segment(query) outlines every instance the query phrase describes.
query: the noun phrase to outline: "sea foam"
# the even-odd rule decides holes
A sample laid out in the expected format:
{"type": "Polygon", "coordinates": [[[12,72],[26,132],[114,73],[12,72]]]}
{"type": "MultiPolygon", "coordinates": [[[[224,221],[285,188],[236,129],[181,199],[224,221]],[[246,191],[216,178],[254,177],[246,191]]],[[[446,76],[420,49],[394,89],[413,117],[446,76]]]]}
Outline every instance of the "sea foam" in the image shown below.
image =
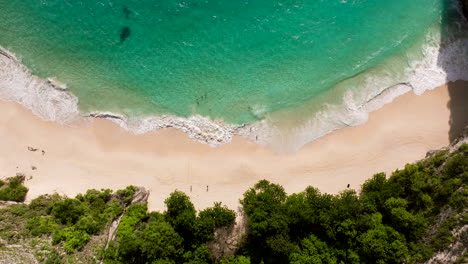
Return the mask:
{"type": "Polygon", "coordinates": [[[77,120],[80,116],[78,108],[78,98],[64,89],[66,87],[61,87],[55,84],[54,81],[44,80],[33,75],[25,66],[21,64],[19,59],[12,53],[0,47],[0,98],[4,100],[16,102],[31,110],[34,114],[47,121],[55,121],[64,124],[69,124],[77,120]]]}

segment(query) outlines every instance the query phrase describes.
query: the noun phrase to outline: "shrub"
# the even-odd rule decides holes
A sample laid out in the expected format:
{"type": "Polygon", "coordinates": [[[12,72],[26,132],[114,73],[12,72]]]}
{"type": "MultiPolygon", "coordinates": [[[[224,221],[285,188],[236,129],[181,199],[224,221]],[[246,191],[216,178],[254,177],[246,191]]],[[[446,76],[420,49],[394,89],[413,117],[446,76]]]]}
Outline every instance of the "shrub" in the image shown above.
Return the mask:
{"type": "Polygon", "coordinates": [[[455,177],[463,173],[468,171],[468,157],[463,155],[464,154],[456,154],[449,159],[444,166],[443,171],[441,171],[449,177],[455,177]]]}
{"type": "Polygon", "coordinates": [[[63,263],[62,260],[62,256],[55,250],[54,250],[48,254],[48,258],[47,259],[44,263],[45,264],[59,264],[63,263]]]}
{"type": "Polygon", "coordinates": [[[171,225],[166,222],[150,222],[141,235],[142,240],[141,247],[143,253],[147,256],[149,260],[166,259],[175,259],[181,256],[183,252],[182,245],[183,240],[174,230],[171,225]]]}
{"type": "Polygon", "coordinates": [[[48,217],[33,217],[27,221],[26,227],[32,236],[40,236],[44,234],[48,235],[54,233],[58,228],[57,224],[55,224],[52,218],[48,217]]]}
{"type": "Polygon", "coordinates": [[[200,212],[196,222],[194,233],[199,243],[204,243],[212,239],[213,239],[215,228],[232,225],[235,221],[235,212],[227,208],[226,206],[222,207],[220,203],[215,203],[215,205],[200,212]]]}
{"type": "Polygon", "coordinates": [[[22,184],[24,180],[24,176],[16,176],[7,179],[8,183],[9,184],[1,189],[0,190],[0,200],[7,201],[23,202],[25,199],[26,195],[29,189],[22,184]]]}
{"type": "Polygon", "coordinates": [[[234,224],[236,216],[235,212],[233,210],[229,209],[225,206],[221,206],[220,202],[216,203],[215,203],[213,207],[208,208],[200,212],[199,215],[200,218],[208,218],[212,220],[214,224],[215,227],[229,226],[233,224],[234,224]]]}
{"type": "Polygon", "coordinates": [[[113,219],[122,214],[124,210],[124,208],[117,200],[116,202],[115,198],[108,202],[107,207],[104,211],[104,214],[110,218],[113,219]]]}
{"type": "Polygon", "coordinates": [[[123,190],[118,190],[116,193],[117,196],[124,204],[129,205],[133,199],[134,194],[138,191],[138,188],[132,185],[127,187],[123,190]]]}
{"type": "Polygon", "coordinates": [[[76,230],[72,227],[69,227],[57,232],[53,235],[53,238],[52,242],[53,244],[57,244],[63,241],[65,243],[63,244],[65,252],[70,253],[71,253],[75,250],[81,250],[84,246],[89,241],[90,237],[86,232],[80,230],[76,230]]]}
{"type": "Polygon", "coordinates": [[[462,144],[459,148],[458,151],[463,153],[468,154],[468,143],[466,143],[462,144]]]}
{"type": "Polygon", "coordinates": [[[66,200],[55,202],[53,205],[51,212],[51,214],[63,224],[72,224],[76,223],[79,218],[84,214],[85,208],[79,200],[75,199],[64,199],[66,200]]]}
{"type": "Polygon", "coordinates": [[[95,201],[100,200],[104,201],[105,203],[109,201],[111,197],[112,193],[113,192],[109,189],[104,189],[101,191],[99,191],[95,189],[90,189],[89,191],[88,189],[86,193],[83,197],[83,201],[85,201],[91,204],[95,201]]]}
{"type": "Polygon", "coordinates": [[[6,210],[10,213],[15,216],[23,216],[27,214],[29,210],[28,211],[28,206],[24,204],[13,204],[9,206],[6,210]]]}
{"type": "Polygon", "coordinates": [[[93,234],[97,234],[101,229],[101,227],[98,222],[88,215],[85,216],[79,219],[75,226],[78,230],[82,230],[91,235],[93,234]]]}
{"type": "Polygon", "coordinates": [[[137,224],[143,219],[147,217],[147,207],[146,205],[138,204],[134,204],[129,207],[127,212],[122,218],[118,227],[117,231],[117,235],[121,237],[130,237],[132,234],[137,224]]]}

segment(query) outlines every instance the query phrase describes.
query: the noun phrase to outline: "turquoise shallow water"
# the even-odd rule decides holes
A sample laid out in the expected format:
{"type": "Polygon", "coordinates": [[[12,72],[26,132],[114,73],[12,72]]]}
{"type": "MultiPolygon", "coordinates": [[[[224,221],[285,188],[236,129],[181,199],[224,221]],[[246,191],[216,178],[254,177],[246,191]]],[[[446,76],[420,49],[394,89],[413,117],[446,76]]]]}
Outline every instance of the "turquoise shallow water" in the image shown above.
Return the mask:
{"type": "Polygon", "coordinates": [[[321,0],[297,1],[241,0],[187,0],[183,1],[165,0],[116,0],[112,1],[78,0],[0,0],[0,45],[14,51],[34,74],[43,77],[55,77],[66,84],[80,100],[81,111],[110,111],[132,116],[142,116],[160,114],[172,114],[183,116],[199,114],[237,124],[255,121],[272,112],[298,107],[305,103],[323,104],[317,98],[346,80],[382,64],[390,58],[397,56],[405,57],[405,51],[424,38],[428,28],[439,22],[445,0],[321,0]]]}

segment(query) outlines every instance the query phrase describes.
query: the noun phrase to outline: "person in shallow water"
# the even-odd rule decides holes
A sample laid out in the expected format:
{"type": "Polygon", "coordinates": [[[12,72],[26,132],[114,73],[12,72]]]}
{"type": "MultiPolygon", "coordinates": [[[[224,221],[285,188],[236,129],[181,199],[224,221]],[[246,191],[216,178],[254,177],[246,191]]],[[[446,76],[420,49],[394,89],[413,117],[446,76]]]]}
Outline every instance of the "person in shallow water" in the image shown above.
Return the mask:
{"type": "Polygon", "coordinates": [[[122,43],[130,36],[131,32],[129,27],[124,27],[121,29],[120,38],[120,43],[122,43]]]}

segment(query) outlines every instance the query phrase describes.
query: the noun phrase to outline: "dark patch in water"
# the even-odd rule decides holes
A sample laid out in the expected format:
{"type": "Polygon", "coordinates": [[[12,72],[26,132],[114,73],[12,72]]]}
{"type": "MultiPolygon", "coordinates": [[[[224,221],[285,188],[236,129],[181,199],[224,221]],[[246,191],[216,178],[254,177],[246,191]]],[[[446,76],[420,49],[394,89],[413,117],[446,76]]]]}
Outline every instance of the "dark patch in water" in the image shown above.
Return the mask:
{"type": "Polygon", "coordinates": [[[122,43],[130,36],[131,32],[130,28],[128,27],[124,27],[121,29],[120,38],[120,43],[122,43]]]}
{"type": "Polygon", "coordinates": [[[126,19],[129,19],[129,17],[131,13],[131,11],[126,7],[123,8],[123,12],[125,15],[126,19]]]}

